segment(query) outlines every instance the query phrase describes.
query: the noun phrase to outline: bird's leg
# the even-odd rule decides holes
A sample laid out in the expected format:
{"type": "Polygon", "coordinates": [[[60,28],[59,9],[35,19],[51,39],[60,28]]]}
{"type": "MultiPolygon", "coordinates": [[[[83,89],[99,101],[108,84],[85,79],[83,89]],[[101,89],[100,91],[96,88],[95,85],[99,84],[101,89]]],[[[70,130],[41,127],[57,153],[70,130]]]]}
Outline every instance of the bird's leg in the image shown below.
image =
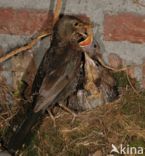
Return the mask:
{"type": "Polygon", "coordinates": [[[46,111],[49,113],[51,120],[52,118],[54,129],[56,126],[56,121],[54,116],[51,110],[49,109],[46,111]]]}
{"type": "Polygon", "coordinates": [[[65,106],[61,103],[59,103],[58,106],[63,109],[63,110],[68,112],[69,113],[73,115],[73,119],[72,119],[71,123],[75,123],[74,122],[77,116],[77,114],[72,111],[67,107],[65,106]]]}

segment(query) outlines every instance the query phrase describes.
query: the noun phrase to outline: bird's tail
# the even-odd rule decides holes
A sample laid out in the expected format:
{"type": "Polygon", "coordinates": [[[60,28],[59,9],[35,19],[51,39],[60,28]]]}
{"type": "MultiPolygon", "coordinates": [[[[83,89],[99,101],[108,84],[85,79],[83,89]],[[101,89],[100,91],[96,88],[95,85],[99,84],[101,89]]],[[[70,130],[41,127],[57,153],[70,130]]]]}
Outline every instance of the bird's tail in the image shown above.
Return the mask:
{"type": "Polygon", "coordinates": [[[38,113],[31,112],[31,113],[29,112],[27,116],[25,118],[22,124],[18,127],[16,131],[12,136],[8,142],[6,146],[5,144],[6,149],[11,153],[14,153],[20,149],[25,142],[25,141],[29,135],[31,131],[32,127],[36,125],[36,122],[37,124],[39,120],[42,116],[42,112],[38,112],[38,113]]]}

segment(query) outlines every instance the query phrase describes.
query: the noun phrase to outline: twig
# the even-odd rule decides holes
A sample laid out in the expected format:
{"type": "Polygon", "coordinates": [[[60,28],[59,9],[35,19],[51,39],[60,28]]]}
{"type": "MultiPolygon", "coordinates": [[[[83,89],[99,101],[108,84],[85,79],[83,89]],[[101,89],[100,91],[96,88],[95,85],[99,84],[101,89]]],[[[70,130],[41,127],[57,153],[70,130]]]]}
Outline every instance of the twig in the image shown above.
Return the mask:
{"type": "MultiPolygon", "coordinates": [[[[116,69],[105,64],[103,60],[102,59],[98,57],[98,59],[102,66],[108,69],[113,71],[118,72],[124,71],[125,72],[126,70],[127,78],[127,79],[131,87],[135,93],[139,96],[141,96],[141,95],[135,88],[130,80],[128,73],[128,68],[130,68],[130,65],[119,69],[116,69]]],[[[141,67],[145,66],[145,63],[137,65],[132,65],[132,67],[141,67]]]]}
{"type": "Polygon", "coordinates": [[[127,79],[134,92],[139,96],[141,96],[141,95],[135,88],[130,80],[129,76],[127,71],[126,70],[127,79]]]}
{"type": "Polygon", "coordinates": [[[139,65],[135,64],[126,66],[119,69],[114,68],[107,65],[106,65],[102,59],[98,57],[99,58],[97,58],[99,62],[100,62],[102,66],[106,68],[115,72],[119,72],[128,70],[128,68],[135,67],[141,67],[145,66],[145,63],[141,64],[137,64],[139,65]]]}
{"type": "Polygon", "coordinates": [[[117,72],[126,71],[128,67],[127,66],[119,69],[116,69],[107,65],[106,65],[102,59],[98,57],[98,61],[100,62],[102,66],[113,71],[117,72]]]}
{"type": "MultiPolygon", "coordinates": [[[[1,63],[7,60],[20,53],[30,49],[40,40],[43,38],[48,36],[52,34],[51,33],[45,32],[42,33],[29,43],[25,46],[24,46],[12,51],[9,53],[5,55],[0,58],[0,63],[1,63]]],[[[62,5],[62,0],[57,0],[56,8],[55,9],[54,14],[53,27],[54,25],[58,19],[62,5]]]]}
{"type": "Polygon", "coordinates": [[[62,7],[62,0],[57,0],[57,2],[54,13],[53,26],[55,24],[59,17],[60,12],[62,7]]]}
{"type": "Polygon", "coordinates": [[[25,46],[19,48],[15,50],[14,50],[0,58],[0,63],[1,63],[7,60],[20,53],[30,49],[40,40],[45,37],[51,35],[50,33],[45,32],[43,33],[29,43],[25,46]]]}

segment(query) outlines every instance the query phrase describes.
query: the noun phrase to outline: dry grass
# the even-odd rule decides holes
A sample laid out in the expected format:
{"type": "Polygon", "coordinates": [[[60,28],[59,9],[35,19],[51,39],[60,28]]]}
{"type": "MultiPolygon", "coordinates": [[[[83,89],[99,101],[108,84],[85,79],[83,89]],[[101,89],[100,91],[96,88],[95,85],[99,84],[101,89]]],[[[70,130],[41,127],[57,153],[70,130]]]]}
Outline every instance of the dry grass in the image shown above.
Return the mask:
{"type": "Polygon", "coordinates": [[[5,126],[6,128],[9,124],[9,120],[10,121],[19,109],[19,105],[18,104],[19,98],[14,95],[14,91],[13,90],[11,86],[10,88],[9,84],[8,86],[6,80],[2,77],[0,77],[0,134],[3,134],[5,130],[5,126]]]}
{"type": "Polygon", "coordinates": [[[27,149],[23,150],[21,154],[24,156],[31,156],[35,155],[42,156],[85,156],[92,155],[99,150],[103,156],[107,156],[111,150],[111,144],[119,145],[120,144],[136,146],[141,146],[145,147],[145,96],[137,97],[138,96],[131,91],[133,90],[128,90],[120,100],[119,102],[114,102],[114,103],[102,106],[90,111],[83,112],[78,114],[76,121],[72,125],[71,122],[72,116],[66,113],[61,112],[60,116],[57,120],[57,129],[53,128],[52,122],[49,117],[44,119],[43,123],[36,136],[35,135],[31,144],[27,149]]]}
{"type": "MultiPolygon", "coordinates": [[[[92,110],[79,113],[78,116],[73,124],[71,124],[72,116],[66,112],[60,111],[58,115],[60,117],[56,119],[57,128],[53,128],[52,120],[48,117],[45,118],[39,130],[34,130],[36,134],[31,137],[31,142],[27,148],[22,149],[20,155],[23,156],[86,156],[106,156],[110,153],[111,149],[111,144],[120,145],[120,144],[134,146],[141,146],[145,147],[145,92],[141,96],[137,96],[131,89],[127,87],[129,89],[124,89],[123,94],[119,101],[109,104],[104,105],[92,110]]],[[[20,106],[16,104],[10,110],[10,107],[5,107],[7,103],[3,103],[4,112],[0,114],[0,129],[1,136],[6,131],[10,120],[16,113],[20,109],[20,106]],[[3,115],[6,113],[8,115],[3,115]]],[[[10,91],[6,86],[4,95],[10,91]]],[[[18,97],[13,99],[18,103],[19,99],[18,97]]],[[[6,99],[2,100],[6,102],[6,99]]]]}

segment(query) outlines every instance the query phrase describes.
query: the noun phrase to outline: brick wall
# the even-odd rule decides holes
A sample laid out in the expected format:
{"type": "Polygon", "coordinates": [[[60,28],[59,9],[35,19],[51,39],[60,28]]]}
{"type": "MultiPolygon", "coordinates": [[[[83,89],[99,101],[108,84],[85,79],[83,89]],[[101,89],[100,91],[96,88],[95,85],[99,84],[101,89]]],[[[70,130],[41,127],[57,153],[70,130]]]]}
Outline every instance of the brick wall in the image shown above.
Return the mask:
{"type": "MultiPolygon", "coordinates": [[[[144,62],[145,58],[145,7],[135,2],[139,1],[129,0],[73,0],[64,0],[64,3],[62,12],[69,14],[84,14],[92,19],[95,25],[94,30],[94,36],[96,41],[98,41],[101,47],[101,52],[105,61],[113,67],[117,68],[118,66],[123,65],[140,64],[144,62]]],[[[52,12],[48,10],[52,10],[54,5],[53,2],[55,1],[45,0],[12,0],[0,0],[0,55],[2,55],[17,47],[19,47],[25,44],[34,36],[39,32],[45,29],[51,29],[52,19],[52,12]]],[[[5,77],[7,81],[15,87],[18,82],[21,78],[28,67],[32,66],[33,69],[37,67],[45,51],[49,46],[49,38],[46,39],[38,43],[34,48],[7,61],[0,65],[1,75],[5,77]]],[[[144,68],[132,68],[130,71],[132,77],[136,77],[141,83],[145,88],[145,72],[144,68]]],[[[138,0],[142,3],[145,3],[145,0],[138,0]]],[[[31,82],[31,75],[29,79],[31,82]]]]}

